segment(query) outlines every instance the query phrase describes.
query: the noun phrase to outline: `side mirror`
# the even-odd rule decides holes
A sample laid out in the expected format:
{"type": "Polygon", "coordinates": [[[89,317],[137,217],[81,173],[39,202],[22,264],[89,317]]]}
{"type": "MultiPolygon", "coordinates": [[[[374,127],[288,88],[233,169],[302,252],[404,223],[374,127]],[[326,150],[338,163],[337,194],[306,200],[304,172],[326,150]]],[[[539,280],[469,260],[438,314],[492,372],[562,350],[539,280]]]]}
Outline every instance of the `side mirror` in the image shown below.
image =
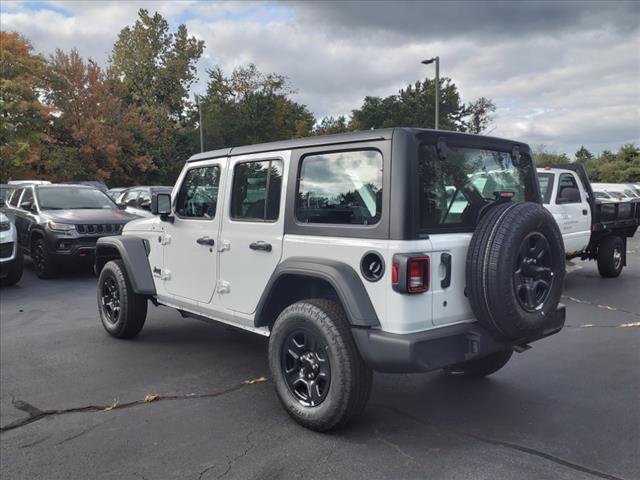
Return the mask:
{"type": "Polygon", "coordinates": [[[150,211],[151,209],[151,201],[150,199],[146,199],[142,201],[141,201],[138,208],[143,209],[150,211]]]}
{"type": "Polygon", "coordinates": [[[151,213],[155,215],[159,215],[163,221],[169,221],[171,212],[171,196],[166,193],[154,193],[152,197],[151,204],[151,213]]]}
{"type": "Polygon", "coordinates": [[[117,206],[119,210],[126,210],[127,206],[126,204],[122,203],[118,203],[117,206]]]}

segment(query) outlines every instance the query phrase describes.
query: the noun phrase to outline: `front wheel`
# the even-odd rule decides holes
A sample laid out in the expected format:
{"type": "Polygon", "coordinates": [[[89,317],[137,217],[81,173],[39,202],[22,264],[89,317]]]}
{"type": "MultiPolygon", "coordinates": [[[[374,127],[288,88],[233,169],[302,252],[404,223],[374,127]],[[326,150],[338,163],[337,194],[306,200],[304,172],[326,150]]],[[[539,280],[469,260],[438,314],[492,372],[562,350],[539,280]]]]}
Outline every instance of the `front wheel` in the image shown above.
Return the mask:
{"type": "Polygon", "coordinates": [[[445,373],[450,376],[470,378],[481,378],[493,374],[505,366],[510,359],[513,353],[513,349],[509,349],[496,352],[484,357],[449,366],[444,369],[445,373]]]}
{"type": "Polygon", "coordinates": [[[368,400],[372,384],[372,370],[365,364],[356,347],[344,311],[338,303],[324,299],[313,299],[295,303],[286,308],[279,316],[272,330],[269,345],[269,363],[279,399],[290,416],[303,426],[318,431],[327,431],[343,427],[362,412],[368,400]]]}
{"type": "Polygon", "coordinates": [[[147,308],[147,300],[145,296],[135,293],[128,278],[126,270],[121,260],[113,260],[106,263],[100,273],[98,282],[97,297],[99,314],[103,326],[108,333],[114,337],[123,339],[135,337],[142,329],[146,320],[147,308]]]}
{"type": "Polygon", "coordinates": [[[621,237],[615,236],[608,236],[603,239],[599,247],[597,260],[598,270],[601,276],[609,278],[614,278],[619,276],[624,266],[624,242],[621,237]]]}
{"type": "Polygon", "coordinates": [[[42,279],[47,279],[55,277],[57,275],[58,269],[54,260],[51,256],[45,241],[43,238],[37,238],[33,243],[31,250],[31,256],[35,272],[38,277],[42,279]]]}

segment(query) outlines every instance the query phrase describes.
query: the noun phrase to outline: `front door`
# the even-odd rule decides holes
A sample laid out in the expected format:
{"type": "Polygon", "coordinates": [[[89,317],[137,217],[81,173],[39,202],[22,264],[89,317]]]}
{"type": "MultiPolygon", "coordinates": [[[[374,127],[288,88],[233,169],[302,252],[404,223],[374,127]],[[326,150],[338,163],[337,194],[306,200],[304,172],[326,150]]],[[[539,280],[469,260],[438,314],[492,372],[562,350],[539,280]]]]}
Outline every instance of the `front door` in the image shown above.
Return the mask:
{"type": "Polygon", "coordinates": [[[583,249],[588,245],[591,234],[591,220],[589,208],[585,198],[583,198],[581,193],[579,197],[565,199],[566,195],[562,195],[566,189],[570,189],[582,192],[578,185],[578,178],[572,173],[562,173],[559,177],[556,198],[557,205],[554,206],[554,210],[558,213],[554,216],[560,228],[563,238],[565,246],[565,251],[568,253],[579,251],[583,249]]]}
{"type": "Polygon", "coordinates": [[[286,187],[286,175],[282,174],[288,170],[290,152],[263,155],[251,155],[232,158],[227,176],[227,188],[223,222],[220,240],[220,279],[219,290],[222,302],[225,307],[236,312],[251,314],[255,312],[258,302],[271,275],[278,264],[282,255],[284,202],[286,187]]]}
{"type": "Polygon", "coordinates": [[[213,161],[207,161],[190,164],[181,177],[180,185],[173,200],[174,217],[172,223],[165,222],[161,241],[164,245],[164,267],[153,272],[155,276],[161,278],[168,294],[190,302],[209,302],[214,293],[217,279],[217,245],[221,215],[218,206],[220,179],[225,172],[226,159],[217,159],[213,161]]]}

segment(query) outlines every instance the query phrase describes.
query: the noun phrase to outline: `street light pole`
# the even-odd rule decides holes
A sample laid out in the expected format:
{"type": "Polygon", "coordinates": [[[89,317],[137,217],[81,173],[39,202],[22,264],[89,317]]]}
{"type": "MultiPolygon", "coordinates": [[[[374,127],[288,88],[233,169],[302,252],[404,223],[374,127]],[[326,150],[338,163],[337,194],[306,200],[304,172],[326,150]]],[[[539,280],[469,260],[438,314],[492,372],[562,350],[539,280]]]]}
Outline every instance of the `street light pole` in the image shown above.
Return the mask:
{"type": "Polygon", "coordinates": [[[202,113],[201,104],[199,95],[195,95],[196,101],[196,103],[198,107],[199,115],[199,130],[200,142],[201,152],[203,152],[204,151],[203,146],[203,132],[202,113]]]}
{"type": "Polygon", "coordinates": [[[440,89],[439,85],[440,81],[439,72],[439,55],[430,59],[424,60],[420,63],[427,65],[435,62],[435,130],[439,129],[439,107],[440,99],[439,101],[440,93],[440,89]]]}

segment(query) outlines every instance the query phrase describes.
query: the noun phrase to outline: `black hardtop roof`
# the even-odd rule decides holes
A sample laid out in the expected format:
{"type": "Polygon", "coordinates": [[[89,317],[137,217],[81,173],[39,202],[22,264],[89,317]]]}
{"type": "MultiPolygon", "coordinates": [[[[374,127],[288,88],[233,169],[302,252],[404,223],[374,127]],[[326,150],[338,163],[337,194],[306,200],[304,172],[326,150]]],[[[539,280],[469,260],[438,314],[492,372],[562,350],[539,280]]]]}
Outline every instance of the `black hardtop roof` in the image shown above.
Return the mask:
{"type": "Polygon", "coordinates": [[[219,149],[196,154],[189,158],[188,162],[231,156],[237,156],[258,153],[321,146],[341,145],[353,143],[382,140],[390,140],[396,132],[400,131],[412,136],[420,133],[433,135],[438,137],[455,138],[478,142],[489,145],[497,143],[508,143],[519,146],[527,151],[529,147],[524,143],[496,137],[491,137],[460,132],[407,127],[395,127],[382,129],[361,131],[330,135],[316,136],[251,145],[219,149]]]}

